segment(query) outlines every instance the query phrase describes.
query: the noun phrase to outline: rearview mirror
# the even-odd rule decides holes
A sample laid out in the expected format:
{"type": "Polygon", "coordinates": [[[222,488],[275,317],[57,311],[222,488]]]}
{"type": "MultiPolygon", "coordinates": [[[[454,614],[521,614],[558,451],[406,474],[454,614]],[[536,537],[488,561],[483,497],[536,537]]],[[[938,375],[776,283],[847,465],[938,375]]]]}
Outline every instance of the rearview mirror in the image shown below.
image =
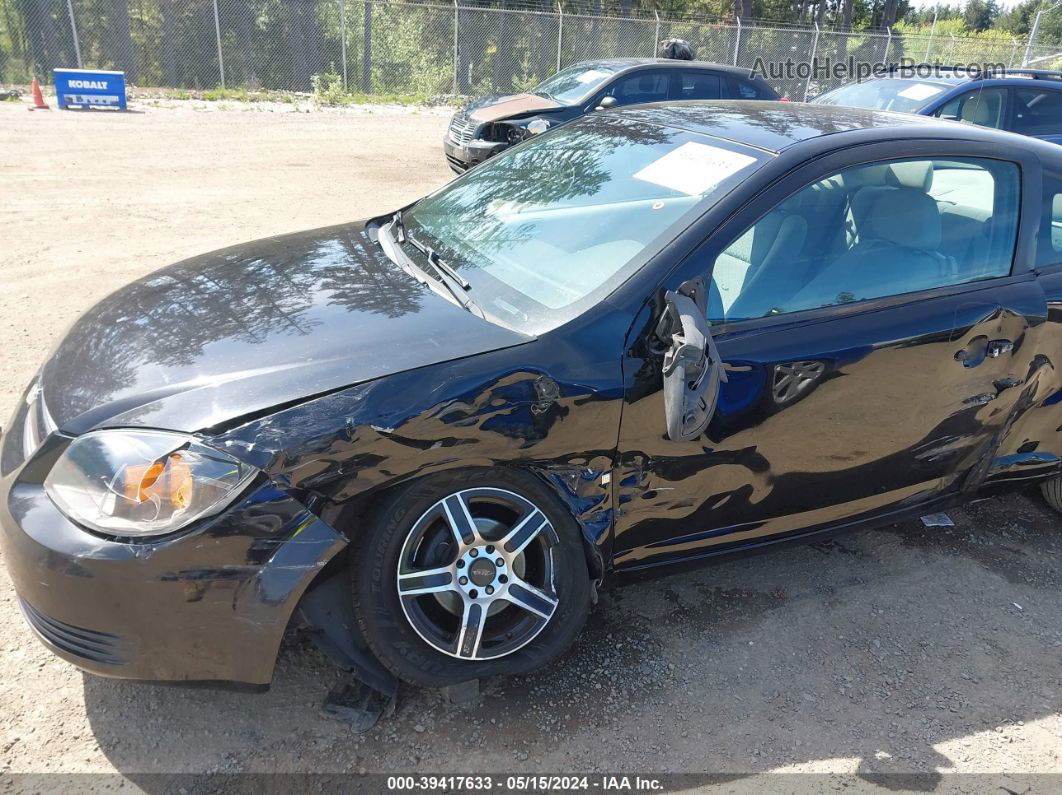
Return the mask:
{"type": "Polygon", "coordinates": [[[706,318],[706,297],[703,283],[685,283],[677,292],[668,291],[665,295],[666,308],[658,326],[658,337],[671,342],[664,354],[662,371],[667,435],[672,441],[687,441],[697,438],[707,428],[716,408],[721,382],[726,382],[727,378],[706,318]]]}
{"type": "Polygon", "coordinates": [[[611,108],[618,104],[618,100],[613,96],[604,96],[595,109],[599,111],[611,108]]]}

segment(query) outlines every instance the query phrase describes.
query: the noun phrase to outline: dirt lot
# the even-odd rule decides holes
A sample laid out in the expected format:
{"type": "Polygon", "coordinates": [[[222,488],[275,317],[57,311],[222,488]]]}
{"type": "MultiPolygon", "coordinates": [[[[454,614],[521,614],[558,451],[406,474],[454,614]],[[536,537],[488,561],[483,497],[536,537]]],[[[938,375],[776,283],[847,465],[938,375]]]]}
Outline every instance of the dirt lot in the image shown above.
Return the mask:
{"type": "MultiPolygon", "coordinates": [[[[23,623],[5,572],[0,571],[0,772],[120,772],[145,789],[166,789],[144,774],[176,772],[707,772],[734,775],[724,790],[793,789],[797,780],[745,776],[777,770],[834,774],[798,780],[822,791],[865,784],[872,773],[917,772],[927,775],[904,784],[912,789],[987,792],[1060,791],[1062,780],[1033,776],[1062,770],[1062,524],[1032,493],[988,500],[952,514],[957,527],[928,529],[910,522],[604,592],[581,642],[563,662],[534,678],[485,682],[483,703],[469,710],[451,706],[433,692],[404,689],[396,715],[362,736],[320,715],[321,701],[340,674],[297,637],[284,648],[271,692],[251,694],[145,686],[85,676],[45,651],[23,623]]],[[[79,313],[122,283],[186,255],[262,236],[348,220],[396,206],[446,181],[439,143],[447,120],[444,112],[380,108],[305,113],[285,107],[252,109],[172,103],[133,114],[27,112],[22,105],[0,104],[0,374],[0,413],[4,416],[55,340],[79,313]]]]}

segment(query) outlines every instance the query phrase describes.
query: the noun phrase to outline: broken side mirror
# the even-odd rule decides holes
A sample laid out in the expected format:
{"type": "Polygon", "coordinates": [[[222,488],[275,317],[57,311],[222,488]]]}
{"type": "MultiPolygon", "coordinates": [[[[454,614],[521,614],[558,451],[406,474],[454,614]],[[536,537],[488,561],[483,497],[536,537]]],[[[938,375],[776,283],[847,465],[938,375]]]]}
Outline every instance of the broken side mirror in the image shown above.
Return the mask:
{"type": "Polygon", "coordinates": [[[727,378],[706,318],[706,293],[703,283],[697,281],[684,283],[677,292],[667,291],[665,295],[666,307],[657,329],[657,336],[668,344],[663,361],[663,384],[667,437],[674,441],[688,441],[699,437],[708,425],[715,411],[722,382],[726,382],[727,378]]]}
{"type": "Polygon", "coordinates": [[[594,110],[598,111],[605,110],[614,107],[619,103],[615,96],[604,96],[594,110]]]}

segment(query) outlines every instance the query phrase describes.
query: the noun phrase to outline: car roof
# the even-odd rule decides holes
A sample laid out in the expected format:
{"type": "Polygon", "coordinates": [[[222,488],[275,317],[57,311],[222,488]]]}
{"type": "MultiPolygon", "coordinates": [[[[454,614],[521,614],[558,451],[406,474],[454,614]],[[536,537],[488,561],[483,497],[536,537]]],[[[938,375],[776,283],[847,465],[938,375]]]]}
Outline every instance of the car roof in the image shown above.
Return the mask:
{"type": "Polygon", "coordinates": [[[1027,84],[1032,80],[1062,88],[1062,72],[1050,70],[1028,69],[1015,68],[990,71],[973,75],[964,70],[934,67],[935,73],[928,75],[920,75],[912,71],[898,70],[892,73],[880,76],[874,79],[899,79],[942,84],[952,86],[977,81],[1009,82],[1027,84]]]}
{"type": "Polygon", "coordinates": [[[928,132],[941,132],[943,137],[993,142],[1009,147],[1026,138],[987,128],[905,113],[848,107],[787,102],[740,100],[704,100],[646,104],[605,111],[606,115],[668,126],[735,142],[773,153],[779,153],[802,142],[828,135],[871,129],[889,130],[883,139],[924,135],[928,132]]]}
{"type": "Polygon", "coordinates": [[[603,59],[579,62],[576,66],[586,66],[591,68],[604,67],[617,73],[645,66],[666,66],[670,68],[719,71],[747,79],[753,79],[753,73],[747,69],[719,63],[661,58],[617,58],[613,59],[603,59]]]}

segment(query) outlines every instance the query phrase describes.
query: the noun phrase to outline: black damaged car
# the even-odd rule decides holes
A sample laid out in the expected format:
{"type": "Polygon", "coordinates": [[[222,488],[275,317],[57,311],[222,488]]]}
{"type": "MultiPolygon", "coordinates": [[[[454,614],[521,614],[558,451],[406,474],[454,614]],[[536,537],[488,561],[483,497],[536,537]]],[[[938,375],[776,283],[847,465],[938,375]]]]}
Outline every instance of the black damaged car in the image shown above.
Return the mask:
{"type": "Polygon", "coordinates": [[[564,654],[579,632],[605,578],[928,513],[980,494],[1039,481],[1051,505],[1060,509],[1062,390],[1062,149],[1024,137],[904,114],[762,101],[652,106],[595,114],[523,143],[399,212],[369,220],[246,244],[179,263],[121,289],[81,317],[32,381],[3,437],[0,500],[3,555],[28,622],[55,654],[99,675],[157,680],[270,681],[282,634],[296,615],[354,658],[362,676],[384,690],[393,677],[431,686],[534,669],[564,654]]]}
{"type": "Polygon", "coordinates": [[[748,70],[726,65],[685,60],[629,58],[582,62],[563,69],[525,93],[480,98],[453,115],[443,143],[444,153],[452,171],[461,173],[518,142],[589,113],[632,104],[671,101],[730,99],[778,100],[779,96],[763,77],[748,70]]]}

